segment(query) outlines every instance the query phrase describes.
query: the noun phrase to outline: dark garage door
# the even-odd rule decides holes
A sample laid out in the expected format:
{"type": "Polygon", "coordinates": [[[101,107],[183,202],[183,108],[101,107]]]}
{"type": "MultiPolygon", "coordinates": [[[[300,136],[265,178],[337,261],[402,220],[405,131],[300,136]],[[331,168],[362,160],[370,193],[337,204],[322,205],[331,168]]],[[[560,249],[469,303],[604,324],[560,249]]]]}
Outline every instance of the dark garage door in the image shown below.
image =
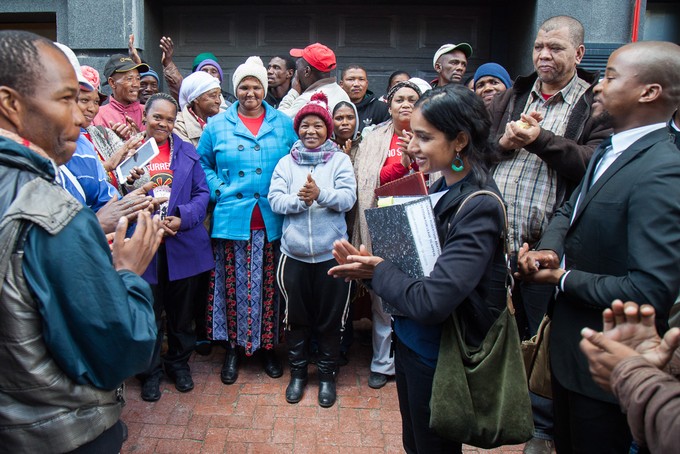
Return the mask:
{"type": "Polygon", "coordinates": [[[468,67],[472,70],[489,59],[489,7],[446,7],[398,6],[357,4],[343,5],[336,3],[332,6],[296,5],[259,6],[242,4],[199,6],[194,2],[174,2],[163,7],[162,34],[171,36],[176,46],[175,61],[185,74],[189,72],[194,56],[199,53],[209,51],[217,56],[225,72],[224,89],[231,90],[231,73],[249,55],[260,55],[266,66],[268,59],[277,54],[286,54],[291,47],[301,47],[317,41],[326,44],[336,52],[339,70],[349,63],[357,63],[367,67],[371,89],[380,96],[384,91],[388,75],[396,69],[402,69],[427,80],[434,78],[432,55],[442,43],[466,41],[472,45],[474,53],[468,67]]]}

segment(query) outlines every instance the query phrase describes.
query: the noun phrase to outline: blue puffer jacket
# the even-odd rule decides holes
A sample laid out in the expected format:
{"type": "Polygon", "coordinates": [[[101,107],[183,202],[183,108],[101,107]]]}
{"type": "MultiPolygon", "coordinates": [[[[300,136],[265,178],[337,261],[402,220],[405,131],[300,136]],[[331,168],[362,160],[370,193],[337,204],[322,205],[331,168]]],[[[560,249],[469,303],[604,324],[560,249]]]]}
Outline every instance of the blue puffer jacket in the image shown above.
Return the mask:
{"type": "Polygon", "coordinates": [[[201,164],[206,174],[211,200],[216,203],[213,218],[212,238],[238,240],[248,240],[250,236],[250,226],[252,213],[256,204],[260,207],[265,224],[268,242],[281,238],[282,216],[273,214],[267,198],[271,179],[275,166],[282,157],[286,155],[297,138],[293,128],[292,120],[265,103],[262,104],[266,110],[264,122],[255,138],[238,117],[238,101],[228,109],[210,118],[198,144],[197,150],[201,158],[201,164]]]}

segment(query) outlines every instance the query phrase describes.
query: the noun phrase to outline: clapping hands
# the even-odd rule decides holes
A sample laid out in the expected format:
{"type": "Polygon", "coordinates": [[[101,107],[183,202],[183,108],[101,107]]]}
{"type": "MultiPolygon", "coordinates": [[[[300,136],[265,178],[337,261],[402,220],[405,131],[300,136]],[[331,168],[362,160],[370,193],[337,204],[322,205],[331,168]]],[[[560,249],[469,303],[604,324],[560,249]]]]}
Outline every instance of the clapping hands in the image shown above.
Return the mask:
{"type": "Polygon", "coordinates": [[[584,328],[581,333],[583,338],[580,343],[580,348],[588,359],[590,371],[595,382],[606,390],[610,390],[610,377],[613,370],[622,360],[634,356],[641,356],[652,365],[658,368],[664,368],[680,344],[680,329],[674,328],[670,330],[661,338],[656,331],[655,322],[655,309],[650,305],[639,305],[631,301],[624,303],[620,300],[614,300],[611,309],[606,309],[603,313],[603,332],[597,332],[589,328],[584,328]]]}
{"type": "Polygon", "coordinates": [[[304,202],[307,206],[311,206],[314,201],[318,199],[320,192],[320,190],[315,181],[310,174],[308,174],[306,183],[300,190],[297,194],[300,200],[304,202]]]}

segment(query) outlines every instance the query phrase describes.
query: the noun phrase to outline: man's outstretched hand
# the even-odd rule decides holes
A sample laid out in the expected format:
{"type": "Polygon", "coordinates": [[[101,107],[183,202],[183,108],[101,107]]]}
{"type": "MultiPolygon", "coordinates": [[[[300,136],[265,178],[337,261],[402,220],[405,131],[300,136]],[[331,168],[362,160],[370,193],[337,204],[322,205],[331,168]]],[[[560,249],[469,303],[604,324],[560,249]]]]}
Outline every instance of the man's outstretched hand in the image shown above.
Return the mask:
{"type": "Polygon", "coordinates": [[[136,228],[131,238],[127,239],[125,237],[128,226],[128,221],[126,217],[121,217],[115,231],[112,247],[113,266],[117,271],[124,270],[128,270],[140,275],[144,273],[157,250],[162,240],[164,231],[161,227],[160,220],[158,216],[151,217],[151,214],[146,211],[141,211],[138,216],[136,228]]]}

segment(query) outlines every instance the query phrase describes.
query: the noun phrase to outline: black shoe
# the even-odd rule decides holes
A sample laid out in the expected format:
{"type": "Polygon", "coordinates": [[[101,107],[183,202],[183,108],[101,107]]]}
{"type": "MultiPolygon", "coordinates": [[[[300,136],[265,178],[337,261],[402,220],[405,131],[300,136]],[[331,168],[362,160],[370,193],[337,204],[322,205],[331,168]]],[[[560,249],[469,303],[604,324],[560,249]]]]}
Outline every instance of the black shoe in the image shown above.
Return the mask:
{"type": "Polygon", "coordinates": [[[183,393],[191,391],[194,387],[194,383],[191,376],[189,372],[183,372],[177,374],[174,378],[175,386],[178,391],[183,393]]]}
{"type": "Polygon", "coordinates": [[[319,385],[318,398],[318,402],[320,406],[325,408],[332,407],[336,401],[336,385],[335,380],[331,379],[332,380],[324,380],[320,381],[319,385]]]}
{"type": "Polygon", "coordinates": [[[338,366],[345,366],[349,363],[348,352],[345,352],[341,351],[337,362],[338,366]]]}
{"type": "Polygon", "coordinates": [[[304,394],[304,390],[307,384],[307,378],[291,377],[289,384],[286,389],[285,397],[287,402],[292,404],[300,402],[304,394]]]}
{"type": "Polygon", "coordinates": [[[388,379],[387,375],[376,372],[371,372],[368,379],[368,387],[375,389],[380,389],[386,385],[388,379]]]}
{"type": "Polygon", "coordinates": [[[554,444],[553,440],[541,439],[534,437],[528,441],[525,445],[523,450],[523,454],[552,454],[554,451],[554,444]]]}
{"type": "Polygon", "coordinates": [[[274,378],[280,378],[283,374],[283,370],[281,364],[278,360],[274,351],[275,350],[263,350],[261,354],[262,356],[263,368],[265,372],[269,377],[274,378]]]}
{"type": "Polygon", "coordinates": [[[207,340],[200,340],[202,341],[197,341],[195,345],[195,349],[196,353],[202,356],[207,356],[211,354],[212,350],[212,346],[211,341],[207,340]]]}
{"type": "Polygon", "coordinates": [[[119,422],[121,425],[122,434],[123,442],[127,441],[129,434],[128,428],[126,424],[121,420],[119,420],[119,422]]]}
{"type": "Polygon", "coordinates": [[[155,374],[146,378],[142,385],[141,396],[142,400],[149,402],[154,402],[158,401],[161,397],[160,384],[161,374],[155,374]]]}
{"type": "Polygon", "coordinates": [[[230,385],[236,382],[238,375],[238,354],[236,349],[228,349],[224,364],[221,371],[221,381],[225,384],[230,385]]]}

